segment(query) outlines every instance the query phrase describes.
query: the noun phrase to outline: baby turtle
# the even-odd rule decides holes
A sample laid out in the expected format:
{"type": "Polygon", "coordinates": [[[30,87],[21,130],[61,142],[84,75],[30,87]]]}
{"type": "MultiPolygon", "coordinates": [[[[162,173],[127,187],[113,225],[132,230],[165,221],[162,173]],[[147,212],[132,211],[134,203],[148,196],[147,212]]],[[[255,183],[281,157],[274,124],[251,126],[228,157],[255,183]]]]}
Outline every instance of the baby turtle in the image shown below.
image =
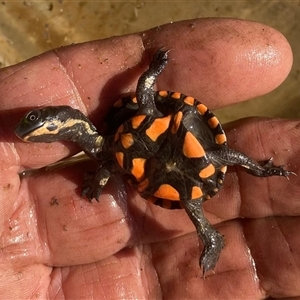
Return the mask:
{"type": "Polygon", "coordinates": [[[99,168],[95,173],[86,175],[81,194],[90,200],[94,199],[98,200],[102,190],[112,175],[119,174],[126,175],[139,194],[144,198],[165,208],[183,207],[195,226],[199,237],[205,245],[199,261],[204,273],[214,268],[224,245],[223,237],[208,221],[204,215],[202,208],[203,202],[214,196],[220,189],[223,183],[226,170],[228,165],[239,165],[246,168],[247,172],[257,177],[280,176],[288,177],[292,172],[286,170],[281,166],[274,166],[272,159],[262,163],[258,162],[238,151],[231,149],[227,146],[225,133],[217,118],[204,104],[194,98],[177,92],[163,91],[154,91],[153,87],[157,78],[168,62],[168,51],[160,49],[155,54],[147,71],[139,78],[135,96],[126,97],[116,102],[108,116],[110,133],[105,136],[99,134],[96,128],[83,113],[68,106],[51,106],[33,110],[27,113],[16,127],[15,134],[24,141],[49,143],[61,140],[72,141],[77,144],[93,159],[98,160],[99,168]]]}

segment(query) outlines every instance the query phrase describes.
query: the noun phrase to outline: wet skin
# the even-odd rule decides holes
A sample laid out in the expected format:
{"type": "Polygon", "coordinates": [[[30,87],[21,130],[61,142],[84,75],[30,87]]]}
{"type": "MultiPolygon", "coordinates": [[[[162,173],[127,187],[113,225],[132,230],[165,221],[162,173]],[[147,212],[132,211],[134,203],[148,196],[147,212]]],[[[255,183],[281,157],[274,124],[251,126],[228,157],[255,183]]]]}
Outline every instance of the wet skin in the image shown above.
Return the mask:
{"type": "MultiPolygon", "coordinates": [[[[172,68],[161,75],[157,89],[163,88],[180,91],[197,98],[214,109],[263,94],[277,87],[288,74],[292,61],[290,49],[286,41],[278,32],[260,24],[231,20],[196,20],[192,28],[189,21],[174,24],[147,32],[146,37],[139,34],[63,48],[1,71],[0,76],[1,93],[2,163],[1,181],[2,233],[2,270],[0,288],[3,298],[40,296],[49,298],[100,297],[114,298],[118,297],[157,298],[162,296],[170,298],[204,298],[208,295],[240,298],[261,299],[267,295],[284,297],[299,296],[299,226],[299,178],[295,176],[288,181],[281,178],[255,178],[236,169],[230,170],[223,189],[216,198],[205,203],[204,208],[209,219],[226,238],[226,247],[222,253],[217,269],[203,280],[198,265],[199,252],[194,228],[184,211],[169,211],[147,204],[118,177],[106,189],[99,204],[91,204],[81,198],[78,192],[83,173],[90,165],[78,166],[20,181],[17,173],[23,169],[44,166],[79,150],[74,145],[67,143],[44,145],[25,144],[14,137],[13,129],[22,114],[27,110],[38,105],[71,105],[90,115],[93,122],[98,125],[106,110],[123,92],[135,89],[137,79],[145,69],[154,50],[162,46],[179,49],[171,62],[172,68]],[[141,47],[142,42],[148,47],[145,53],[141,47]]],[[[252,118],[238,121],[226,127],[228,140],[238,149],[257,159],[266,159],[273,156],[277,164],[287,165],[290,170],[299,174],[299,154],[298,121],[252,118]]]]}

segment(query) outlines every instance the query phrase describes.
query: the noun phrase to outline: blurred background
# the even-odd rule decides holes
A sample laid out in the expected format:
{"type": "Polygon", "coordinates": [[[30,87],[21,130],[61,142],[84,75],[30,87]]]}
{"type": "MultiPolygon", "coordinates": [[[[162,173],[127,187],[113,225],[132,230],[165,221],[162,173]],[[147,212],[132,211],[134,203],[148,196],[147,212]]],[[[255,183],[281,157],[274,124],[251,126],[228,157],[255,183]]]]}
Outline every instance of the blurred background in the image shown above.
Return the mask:
{"type": "Polygon", "coordinates": [[[263,23],[276,29],[284,35],[292,46],[294,57],[294,63],[292,71],[286,81],[278,88],[267,95],[215,112],[222,122],[229,121],[247,116],[255,115],[275,117],[286,117],[291,118],[300,117],[300,86],[299,82],[300,64],[300,1],[255,1],[251,0],[235,1],[110,1],[83,1],[53,0],[25,1],[7,0],[9,1],[0,1],[0,67],[8,66],[22,61],[51,49],[65,45],[141,31],[167,23],[180,20],[207,17],[226,17],[246,19],[263,23]]]}

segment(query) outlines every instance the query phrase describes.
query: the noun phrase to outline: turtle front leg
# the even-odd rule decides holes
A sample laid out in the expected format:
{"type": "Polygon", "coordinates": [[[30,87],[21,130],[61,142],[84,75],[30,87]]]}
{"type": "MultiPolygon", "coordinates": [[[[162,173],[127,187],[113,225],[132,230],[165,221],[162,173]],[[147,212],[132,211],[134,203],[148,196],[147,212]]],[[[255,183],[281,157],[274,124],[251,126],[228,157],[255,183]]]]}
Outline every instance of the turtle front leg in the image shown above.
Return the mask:
{"type": "Polygon", "coordinates": [[[102,192],[103,187],[104,188],[112,174],[111,165],[112,164],[106,164],[104,165],[99,167],[96,172],[91,172],[85,173],[84,177],[84,181],[83,181],[81,194],[82,196],[87,198],[90,202],[94,199],[99,202],[99,198],[102,192]]]}
{"type": "Polygon", "coordinates": [[[199,264],[203,271],[203,276],[208,271],[214,269],[215,266],[219,258],[220,253],[224,246],[224,239],[222,235],[209,223],[204,214],[202,209],[203,199],[201,198],[197,200],[186,200],[182,202],[186,211],[196,228],[198,236],[203,243],[204,247],[200,257],[199,264]]]}
{"type": "Polygon", "coordinates": [[[153,88],[157,78],[161,73],[165,67],[168,61],[168,51],[162,50],[164,49],[159,49],[155,54],[150,64],[149,69],[144,72],[141,76],[138,81],[136,92],[137,99],[139,107],[139,114],[154,115],[152,114],[161,115],[161,113],[157,109],[155,103],[154,96],[154,92],[153,88]]]}

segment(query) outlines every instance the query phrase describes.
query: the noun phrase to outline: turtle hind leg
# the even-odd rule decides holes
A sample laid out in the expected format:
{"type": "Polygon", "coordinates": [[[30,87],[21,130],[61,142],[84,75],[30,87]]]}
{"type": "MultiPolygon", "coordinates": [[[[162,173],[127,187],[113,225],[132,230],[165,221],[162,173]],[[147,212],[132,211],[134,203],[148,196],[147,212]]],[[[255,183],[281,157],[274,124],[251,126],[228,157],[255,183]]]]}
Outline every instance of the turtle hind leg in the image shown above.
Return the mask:
{"type": "Polygon", "coordinates": [[[251,169],[246,168],[246,172],[254,176],[262,177],[277,176],[283,176],[287,178],[289,178],[289,175],[294,174],[292,175],[296,175],[297,174],[291,171],[285,170],[283,166],[278,166],[274,165],[273,160],[273,158],[268,159],[270,160],[264,161],[260,161],[258,162],[261,167],[262,168],[253,169],[255,168],[251,169]]]}
{"type": "Polygon", "coordinates": [[[273,164],[273,160],[272,158],[266,161],[259,162],[249,157],[243,153],[229,148],[228,147],[220,146],[218,150],[207,151],[207,154],[211,161],[216,165],[239,165],[246,169],[246,172],[254,176],[261,177],[279,176],[283,176],[287,178],[290,174],[296,175],[295,173],[287,170],[285,170],[283,166],[277,166],[273,164]]]}
{"type": "Polygon", "coordinates": [[[203,199],[201,198],[197,200],[188,200],[182,201],[184,207],[186,211],[196,228],[198,237],[204,243],[204,248],[202,252],[200,257],[199,264],[203,271],[203,276],[208,270],[213,270],[219,258],[221,252],[224,247],[224,239],[222,235],[209,223],[204,214],[202,209],[203,199]]]}

